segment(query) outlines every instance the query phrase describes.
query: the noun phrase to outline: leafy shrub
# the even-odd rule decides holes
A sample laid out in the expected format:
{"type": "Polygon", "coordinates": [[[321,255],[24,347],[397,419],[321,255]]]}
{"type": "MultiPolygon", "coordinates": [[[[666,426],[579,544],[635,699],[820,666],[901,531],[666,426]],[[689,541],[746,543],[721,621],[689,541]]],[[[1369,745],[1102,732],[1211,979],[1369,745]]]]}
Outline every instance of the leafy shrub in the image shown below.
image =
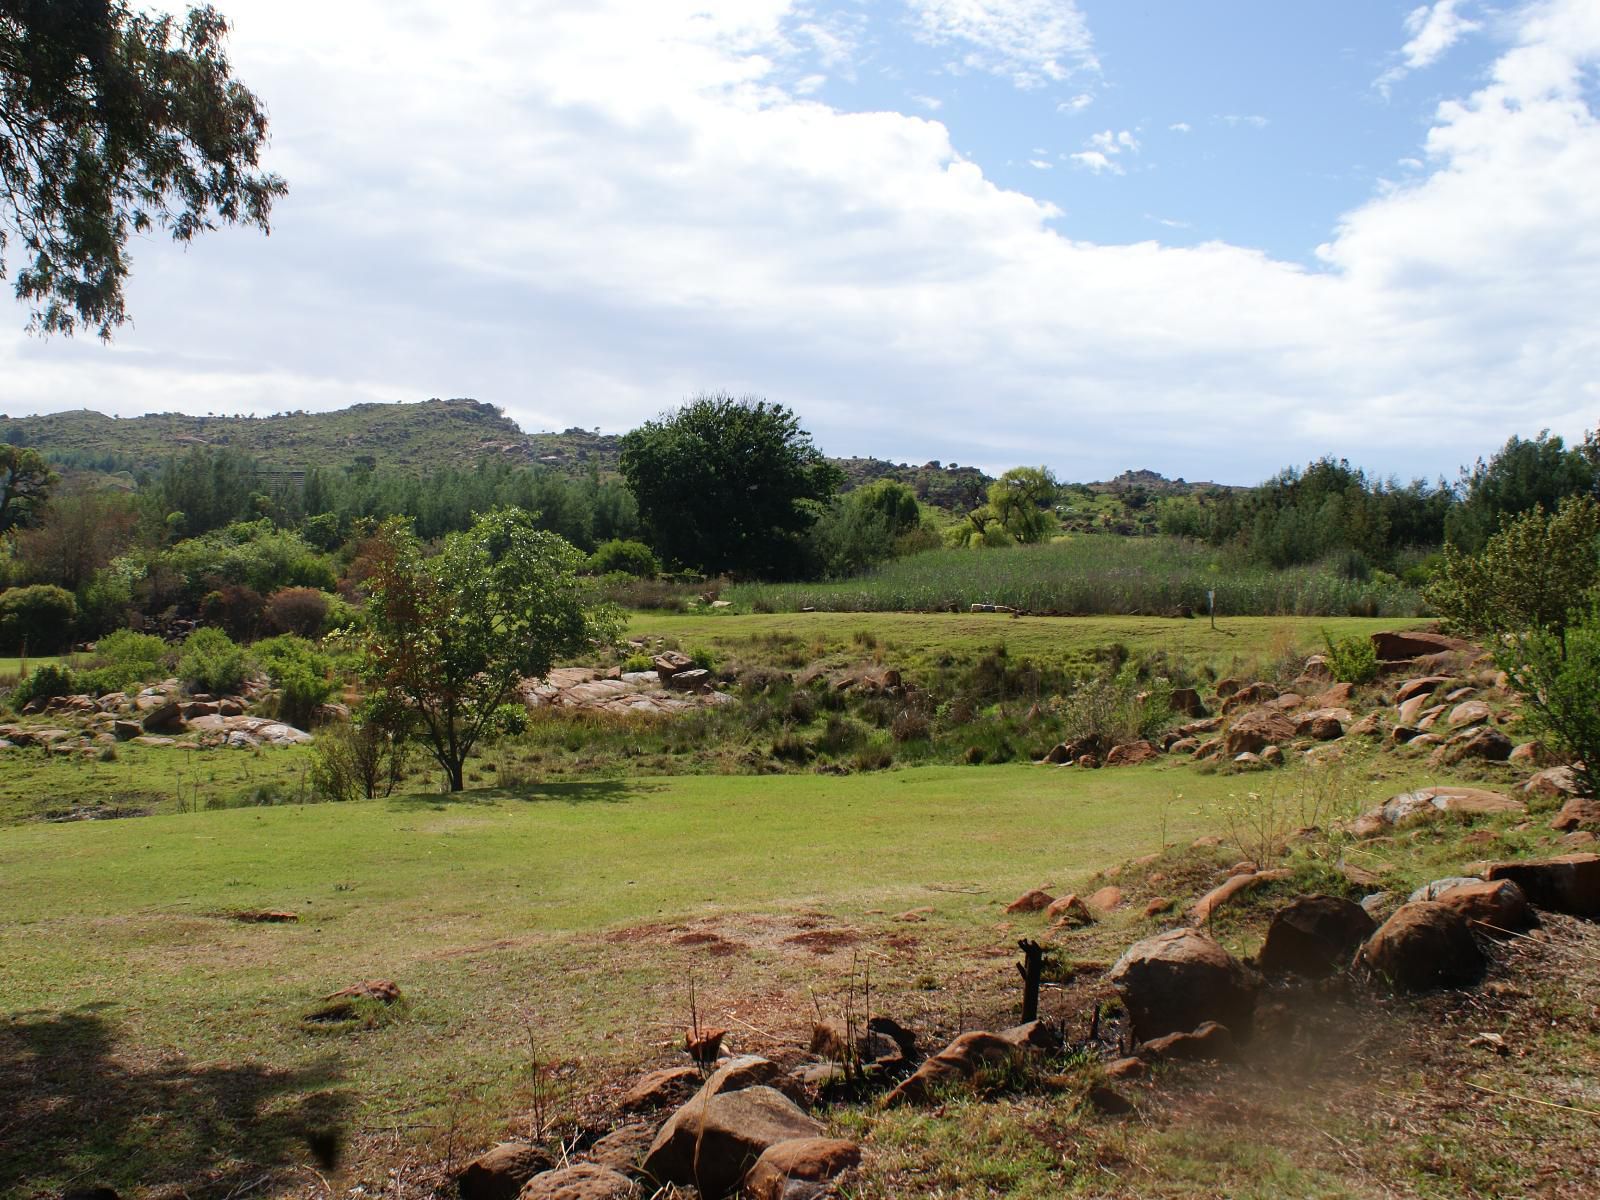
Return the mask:
{"type": "Polygon", "coordinates": [[[527,708],[521,703],[507,703],[498,706],[493,713],[492,723],[496,732],[503,736],[516,736],[526,733],[529,726],[527,708]]]}
{"type": "Polygon", "coordinates": [[[635,652],[627,657],[622,663],[620,669],[626,673],[635,673],[654,670],[654,663],[652,657],[644,652],[635,652]]]}
{"type": "Polygon", "coordinates": [[[238,692],[247,677],[247,658],[244,648],[238,645],[221,629],[205,627],[196,630],[182,644],[178,664],[178,677],[193,692],[224,694],[238,692]]]}
{"type": "Polygon", "coordinates": [[[404,778],[409,765],[409,746],[403,736],[396,735],[386,723],[367,714],[363,718],[330,727],[318,736],[314,748],[311,785],[319,795],[338,801],[389,796],[404,778]]]}
{"type": "Polygon", "coordinates": [[[295,634],[305,638],[315,638],[322,633],[329,611],[331,597],[315,588],[292,587],[280,589],[272,594],[265,603],[263,615],[266,627],[283,634],[295,634]]]}
{"type": "Polygon", "coordinates": [[[1082,682],[1067,695],[1061,710],[1064,740],[1090,739],[1106,750],[1115,745],[1151,736],[1165,728],[1174,719],[1170,704],[1171,687],[1164,678],[1141,684],[1134,669],[1124,668],[1082,682]]]}
{"type": "Polygon", "coordinates": [[[697,647],[689,651],[689,656],[695,668],[703,669],[714,673],[717,665],[716,655],[706,647],[697,647]]]}
{"type": "Polygon", "coordinates": [[[35,699],[43,699],[74,694],[75,682],[73,674],[68,668],[52,663],[44,663],[36,667],[26,679],[11,691],[11,700],[14,706],[19,707],[35,699]]]}
{"type": "Polygon", "coordinates": [[[154,680],[163,674],[169,648],[161,638],[123,628],[103,637],[95,645],[94,667],[80,676],[79,685],[86,691],[96,695],[128,690],[133,685],[154,680]]]}
{"type": "Polygon", "coordinates": [[[1568,625],[1563,636],[1539,630],[1505,641],[1496,649],[1496,661],[1525,699],[1528,725],[1573,761],[1583,793],[1594,797],[1600,787],[1600,608],[1590,607],[1568,625]]]}
{"type": "Polygon", "coordinates": [[[1327,649],[1327,663],[1337,681],[1355,684],[1367,683],[1378,676],[1379,666],[1375,646],[1369,638],[1355,637],[1341,639],[1336,643],[1325,635],[1324,639],[1327,649]]]}
{"type": "Polygon", "coordinates": [[[256,643],[253,655],[279,691],[277,714],[280,719],[299,727],[310,725],[317,708],[326,702],[333,689],[330,660],[305,638],[292,634],[286,634],[256,643]]]}
{"type": "Polygon", "coordinates": [[[76,601],[71,593],[56,585],[33,585],[8,589],[0,594],[0,643],[8,653],[18,653],[24,648],[36,654],[57,652],[68,647],[78,612],[76,601]]]}
{"type": "Polygon", "coordinates": [[[266,602],[261,594],[248,586],[229,584],[205,595],[201,602],[201,616],[207,624],[217,626],[235,640],[245,641],[255,637],[262,625],[266,602]]]}
{"type": "Polygon", "coordinates": [[[660,572],[660,563],[651,549],[640,541],[613,539],[599,545],[589,559],[589,568],[594,574],[605,575],[620,573],[639,579],[652,579],[660,572]]]}

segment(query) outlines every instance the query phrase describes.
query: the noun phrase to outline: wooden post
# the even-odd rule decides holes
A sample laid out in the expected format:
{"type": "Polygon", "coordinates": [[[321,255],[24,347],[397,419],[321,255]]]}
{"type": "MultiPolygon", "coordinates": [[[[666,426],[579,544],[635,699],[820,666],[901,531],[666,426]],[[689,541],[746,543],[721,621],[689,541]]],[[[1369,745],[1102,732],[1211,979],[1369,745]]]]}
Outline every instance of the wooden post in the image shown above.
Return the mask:
{"type": "Polygon", "coordinates": [[[1038,1006],[1042,969],[1042,946],[1029,939],[1021,939],[1018,944],[1024,955],[1024,962],[1017,965],[1017,970],[1022,977],[1024,985],[1022,1023],[1031,1022],[1038,1019],[1038,1006]]]}

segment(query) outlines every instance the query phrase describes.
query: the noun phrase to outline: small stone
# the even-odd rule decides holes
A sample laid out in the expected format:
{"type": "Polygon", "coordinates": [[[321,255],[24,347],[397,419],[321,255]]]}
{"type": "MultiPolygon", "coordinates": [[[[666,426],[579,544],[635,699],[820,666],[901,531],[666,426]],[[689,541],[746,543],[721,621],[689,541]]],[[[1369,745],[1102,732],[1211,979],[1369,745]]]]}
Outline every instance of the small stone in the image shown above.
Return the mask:
{"type": "Polygon", "coordinates": [[[1047,910],[1056,898],[1050,893],[1042,889],[1034,889],[1025,893],[1006,906],[1005,913],[1037,912],[1047,910]]]}

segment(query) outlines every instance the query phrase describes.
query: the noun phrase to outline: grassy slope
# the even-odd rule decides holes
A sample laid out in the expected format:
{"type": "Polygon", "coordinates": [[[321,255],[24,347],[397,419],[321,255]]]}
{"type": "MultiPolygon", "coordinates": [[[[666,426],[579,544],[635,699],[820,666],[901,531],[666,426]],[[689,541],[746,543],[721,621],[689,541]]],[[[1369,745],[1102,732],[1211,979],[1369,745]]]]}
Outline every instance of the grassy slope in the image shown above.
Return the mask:
{"type": "Polygon", "coordinates": [[[815,613],[674,615],[661,613],[634,613],[629,621],[628,636],[671,639],[686,648],[704,646],[725,656],[764,660],[781,655],[788,645],[814,659],[843,654],[860,656],[880,647],[889,666],[925,666],[946,654],[973,659],[1003,643],[1012,658],[1029,657],[1042,662],[1089,662],[1100,651],[1119,642],[1135,655],[1162,654],[1226,674],[1267,665],[1293,651],[1320,651],[1324,632],[1335,639],[1428,624],[1417,618],[1219,617],[1214,630],[1205,619],[1184,620],[1153,617],[1013,617],[989,614],[865,613],[815,613]]]}

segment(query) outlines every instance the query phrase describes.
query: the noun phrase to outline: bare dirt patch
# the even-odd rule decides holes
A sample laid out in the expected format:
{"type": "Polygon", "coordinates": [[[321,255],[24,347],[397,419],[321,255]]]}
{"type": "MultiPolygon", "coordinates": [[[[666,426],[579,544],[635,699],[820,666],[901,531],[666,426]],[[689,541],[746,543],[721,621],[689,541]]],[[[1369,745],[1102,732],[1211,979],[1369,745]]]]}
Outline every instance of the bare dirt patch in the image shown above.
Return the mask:
{"type": "Polygon", "coordinates": [[[862,941],[863,936],[859,931],[835,929],[816,929],[784,937],[785,944],[799,946],[817,955],[827,955],[857,945],[862,941]]]}

